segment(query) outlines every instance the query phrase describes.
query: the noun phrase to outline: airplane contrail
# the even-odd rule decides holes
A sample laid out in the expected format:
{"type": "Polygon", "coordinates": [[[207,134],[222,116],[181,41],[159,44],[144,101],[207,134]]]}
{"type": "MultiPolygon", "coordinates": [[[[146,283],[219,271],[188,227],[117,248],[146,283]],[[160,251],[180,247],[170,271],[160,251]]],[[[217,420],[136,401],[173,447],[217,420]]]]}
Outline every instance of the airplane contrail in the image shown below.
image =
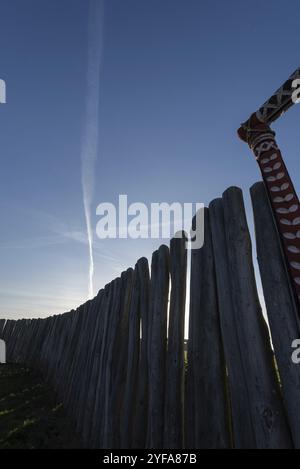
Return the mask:
{"type": "Polygon", "coordinates": [[[94,272],[93,241],[93,234],[91,218],[91,210],[94,192],[95,180],[95,163],[97,158],[98,144],[99,116],[100,78],[100,74],[102,58],[103,40],[103,24],[104,4],[104,0],[90,0],[88,50],[87,79],[87,89],[85,117],[85,122],[82,141],[81,158],[83,202],[88,240],[89,256],[89,299],[94,296],[93,282],[94,272]]]}

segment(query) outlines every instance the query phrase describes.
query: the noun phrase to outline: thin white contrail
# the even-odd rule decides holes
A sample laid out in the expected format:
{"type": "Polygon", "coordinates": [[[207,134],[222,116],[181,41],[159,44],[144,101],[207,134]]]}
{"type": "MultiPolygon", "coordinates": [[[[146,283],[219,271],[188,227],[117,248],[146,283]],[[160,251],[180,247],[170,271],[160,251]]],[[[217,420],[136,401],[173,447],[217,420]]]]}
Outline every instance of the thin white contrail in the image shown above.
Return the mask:
{"type": "Polygon", "coordinates": [[[88,51],[87,80],[86,112],[84,129],[82,141],[81,157],[82,177],[83,203],[86,223],[89,253],[89,299],[94,296],[93,282],[94,270],[93,243],[93,233],[91,219],[91,210],[93,198],[95,181],[95,164],[97,156],[98,146],[99,118],[100,73],[102,57],[104,0],[90,0],[88,51]]]}

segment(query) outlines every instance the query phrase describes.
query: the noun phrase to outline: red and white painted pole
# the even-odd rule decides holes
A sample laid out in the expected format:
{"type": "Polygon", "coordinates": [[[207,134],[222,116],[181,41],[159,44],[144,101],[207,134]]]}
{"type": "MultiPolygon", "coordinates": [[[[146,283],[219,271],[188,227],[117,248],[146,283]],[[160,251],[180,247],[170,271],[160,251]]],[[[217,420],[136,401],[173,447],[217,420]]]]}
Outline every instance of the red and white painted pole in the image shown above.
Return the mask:
{"type": "Polygon", "coordinates": [[[288,271],[290,275],[298,306],[300,306],[300,206],[299,199],[275,139],[275,133],[270,129],[270,124],[278,118],[298,100],[300,81],[300,69],[297,69],[278,91],[255,113],[238,129],[238,136],[250,146],[258,163],[270,200],[281,241],[288,271]]]}

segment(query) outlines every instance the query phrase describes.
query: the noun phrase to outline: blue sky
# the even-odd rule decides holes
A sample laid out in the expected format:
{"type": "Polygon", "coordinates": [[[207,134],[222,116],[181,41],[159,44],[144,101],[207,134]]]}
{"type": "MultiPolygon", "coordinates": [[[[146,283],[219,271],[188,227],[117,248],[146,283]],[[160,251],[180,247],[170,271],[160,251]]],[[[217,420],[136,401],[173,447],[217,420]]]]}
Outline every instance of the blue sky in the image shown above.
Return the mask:
{"type": "MultiPolygon", "coordinates": [[[[236,138],[236,129],[299,65],[298,45],[300,4],[297,0],[231,1],[179,0],[104,0],[103,37],[103,52],[100,81],[99,149],[95,173],[95,191],[91,226],[96,227],[96,206],[102,202],[116,202],[119,194],[128,194],[129,202],[209,202],[231,185],[239,185],[244,191],[249,220],[252,229],[248,189],[260,176],[257,165],[248,147],[236,138]]],[[[88,46],[88,0],[0,0],[0,77],[7,83],[7,104],[0,106],[1,150],[0,194],[1,229],[0,234],[0,317],[32,317],[64,312],[84,301],[88,293],[88,254],[82,196],[80,151],[85,119],[87,56],[88,46]]],[[[148,256],[161,243],[157,240],[95,240],[95,290],[99,289],[142,256],[148,256]]],[[[274,127],[289,170],[299,191],[298,171],[299,167],[298,141],[300,108],[295,106],[274,127]]]]}

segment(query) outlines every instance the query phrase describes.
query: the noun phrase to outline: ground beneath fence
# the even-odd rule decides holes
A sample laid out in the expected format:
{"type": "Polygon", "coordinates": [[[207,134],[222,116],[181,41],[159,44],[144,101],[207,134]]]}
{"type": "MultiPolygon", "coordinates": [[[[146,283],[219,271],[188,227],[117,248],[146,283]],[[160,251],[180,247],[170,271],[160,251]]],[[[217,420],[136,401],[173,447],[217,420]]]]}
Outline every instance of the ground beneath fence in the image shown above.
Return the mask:
{"type": "Polygon", "coordinates": [[[7,365],[0,365],[0,449],[44,449],[77,448],[81,447],[80,441],[73,429],[71,424],[66,416],[62,405],[55,400],[53,392],[44,382],[40,375],[21,365],[7,365]]]}

